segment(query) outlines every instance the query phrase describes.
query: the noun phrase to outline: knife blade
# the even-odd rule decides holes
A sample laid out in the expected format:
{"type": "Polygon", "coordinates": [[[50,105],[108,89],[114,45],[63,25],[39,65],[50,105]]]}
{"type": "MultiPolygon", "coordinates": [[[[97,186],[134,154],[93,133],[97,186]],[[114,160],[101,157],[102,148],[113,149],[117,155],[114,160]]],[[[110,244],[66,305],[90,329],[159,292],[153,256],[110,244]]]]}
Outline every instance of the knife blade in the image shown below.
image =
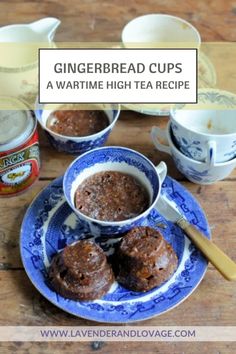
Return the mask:
{"type": "Polygon", "coordinates": [[[156,208],[160,214],[166,218],[168,220],[174,223],[177,223],[180,218],[183,218],[183,216],[178,209],[176,204],[168,199],[163,195],[161,195],[158,200],[156,206],[156,208]]]}
{"type": "Polygon", "coordinates": [[[217,246],[203,234],[194,226],[188,222],[178,209],[176,204],[168,199],[163,195],[161,195],[158,200],[156,206],[156,210],[167,220],[177,224],[184,232],[186,235],[197,247],[204,255],[227,280],[236,280],[236,263],[231,259],[217,246]]]}

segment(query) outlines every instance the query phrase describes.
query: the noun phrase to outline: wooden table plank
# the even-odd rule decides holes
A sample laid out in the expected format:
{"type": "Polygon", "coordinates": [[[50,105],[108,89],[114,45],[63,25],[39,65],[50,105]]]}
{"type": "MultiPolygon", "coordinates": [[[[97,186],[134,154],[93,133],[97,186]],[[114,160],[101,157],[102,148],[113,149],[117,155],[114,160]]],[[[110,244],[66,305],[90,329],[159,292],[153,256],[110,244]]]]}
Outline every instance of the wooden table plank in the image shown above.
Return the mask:
{"type": "Polygon", "coordinates": [[[57,40],[64,41],[119,41],[122,28],[128,21],[137,16],[149,13],[165,13],[181,17],[189,21],[199,29],[203,41],[236,41],[235,17],[236,9],[235,0],[229,0],[225,1],[219,0],[202,1],[188,0],[181,4],[175,0],[161,1],[163,0],[132,0],[128,1],[118,0],[109,1],[105,0],[96,1],[96,0],[65,1],[61,0],[40,1],[40,7],[38,1],[29,1],[11,0],[10,5],[8,0],[2,0],[0,4],[0,24],[5,25],[11,23],[19,23],[30,22],[45,16],[52,15],[61,19],[62,24],[57,33],[57,40]]]}
{"type": "Polygon", "coordinates": [[[156,342],[148,343],[150,342],[115,342],[117,343],[107,342],[72,343],[68,342],[44,343],[40,343],[0,343],[0,348],[4,354],[11,354],[17,351],[17,354],[40,354],[48,352],[48,353],[61,354],[73,354],[77,353],[82,354],[92,354],[96,353],[101,354],[110,354],[114,353],[125,354],[127,353],[132,354],[143,354],[144,352],[147,354],[171,354],[169,353],[178,354],[197,354],[201,353],[222,354],[235,353],[236,349],[236,343],[206,343],[198,342],[200,343],[188,342],[184,343],[156,342]]]}

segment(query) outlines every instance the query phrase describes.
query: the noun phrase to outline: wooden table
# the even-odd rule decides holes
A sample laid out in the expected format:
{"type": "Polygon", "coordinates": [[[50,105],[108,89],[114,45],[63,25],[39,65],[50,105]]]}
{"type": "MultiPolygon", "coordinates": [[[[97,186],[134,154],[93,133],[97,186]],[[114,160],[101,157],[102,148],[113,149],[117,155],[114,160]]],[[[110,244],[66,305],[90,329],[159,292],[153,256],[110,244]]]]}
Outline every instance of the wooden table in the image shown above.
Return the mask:
{"type": "MultiPolygon", "coordinates": [[[[236,41],[236,2],[229,0],[206,1],[187,0],[182,2],[174,0],[164,1],[160,0],[98,1],[89,0],[57,1],[38,1],[2,0],[0,4],[0,25],[29,22],[45,16],[55,16],[62,20],[56,39],[62,41],[119,41],[121,30],[125,23],[136,16],[147,13],[167,13],[180,16],[196,25],[205,41],[236,41]]],[[[46,140],[44,133],[40,132],[42,167],[40,179],[30,190],[18,197],[0,200],[0,277],[1,281],[0,300],[1,307],[0,316],[0,325],[95,325],[95,323],[71,316],[58,309],[42,297],[32,285],[25,273],[20,259],[19,248],[19,234],[21,222],[27,208],[34,196],[46,186],[53,179],[63,174],[73,157],[58,152],[51,148],[46,140]]],[[[146,155],[156,164],[163,159],[167,163],[170,175],[182,183],[199,201],[207,214],[214,241],[236,261],[236,171],[225,180],[210,186],[202,186],[190,183],[175,169],[172,159],[166,155],[155,151],[149,137],[151,125],[166,126],[167,117],[151,117],[127,111],[123,111],[117,124],[109,139],[108,144],[131,147],[146,155]]],[[[154,326],[175,325],[192,325],[201,326],[210,325],[231,326],[236,325],[236,288],[235,283],[226,282],[211,265],[197,290],[182,305],[159,317],[135,324],[154,326]]],[[[160,353],[236,353],[236,345],[228,343],[101,343],[87,342],[89,343],[2,343],[0,353],[12,353],[16,351],[20,353],[92,353],[96,351],[102,353],[160,353]]]]}

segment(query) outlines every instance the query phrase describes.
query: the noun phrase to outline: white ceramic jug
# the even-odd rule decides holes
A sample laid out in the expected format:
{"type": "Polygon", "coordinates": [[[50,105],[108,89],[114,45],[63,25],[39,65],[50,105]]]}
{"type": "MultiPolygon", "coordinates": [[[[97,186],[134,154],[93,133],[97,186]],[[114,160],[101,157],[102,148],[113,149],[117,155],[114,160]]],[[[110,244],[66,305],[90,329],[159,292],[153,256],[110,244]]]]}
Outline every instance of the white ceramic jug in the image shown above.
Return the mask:
{"type": "Polygon", "coordinates": [[[24,100],[31,104],[35,101],[37,93],[38,62],[37,58],[38,54],[38,48],[42,47],[53,46],[53,39],[57,28],[60,24],[60,20],[50,17],[48,18],[44,18],[29,24],[18,24],[10,25],[0,28],[0,51],[4,54],[0,56],[0,95],[4,95],[16,97],[24,100]]]}

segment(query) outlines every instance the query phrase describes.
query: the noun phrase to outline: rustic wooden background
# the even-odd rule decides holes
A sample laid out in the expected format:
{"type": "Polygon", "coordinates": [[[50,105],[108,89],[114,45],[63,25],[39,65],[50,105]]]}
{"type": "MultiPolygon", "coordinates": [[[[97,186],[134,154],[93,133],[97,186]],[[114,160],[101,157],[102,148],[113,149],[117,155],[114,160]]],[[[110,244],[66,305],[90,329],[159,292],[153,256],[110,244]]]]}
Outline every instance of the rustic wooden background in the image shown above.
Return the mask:
{"type": "MultiPolygon", "coordinates": [[[[56,39],[60,41],[119,41],[122,28],[130,20],[139,15],[149,13],[166,13],[179,16],[193,23],[200,31],[203,41],[236,41],[236,2],[229,0],[200,1],[192,0],[179,1],[173,0],[115,0],[111,1],[95,0],[67,0],[34,1],[2,0],[0,4],[0,26],[15,23],[25,23],[47,16],[55,16],[63,21],[57,33],[56,39]]],[[[45,138],[44,133],[40,132],[42,167],[40,180],[29,191],[18,197],[0,200],[0,279],[1,283],[0,298],[0,325],[72,325],[98,325],[95,323],[71,316],[58,309],[42,297],[31,284],[23,269],[19,252],[19,230],[25,211],[35,195],[53,179],[62,175],[73,158],[68,155],[59,153],[51,148],[45,138]]],[[[236,260],[236,171],[225,180],[210,186],[201,186],[190,183],[177,172],[170,157],[154,150],[149,137],[150,128],[154,125],[162,127],[166,126],[167,118],[151,117],[132,112],[122,111],[120,118],[108,141],[112,145],[122,145],[133,148],[145,154],[156,164],[163,159],[168,165],[170,175],[182,183],[199,201],[207,214],[215,242],[236,260]]],[[[135,325],[154,325],[158,326],[171,325],[194,325],[198,326],[211,325],[231,326],[236,325],[236,284],[225,281],[210,265],[206,276],[194,293],[180,306],[161,316],[135,325]]],[[[73,343],[13,343],[0,343],[0,353],[8,354],[15,352],[24,354],[59,353],[123,353],[137,354],[148,353],[215,353],[236,353],[236,345],[231,343],[105,343],[101,342],[73,343]]]]}

